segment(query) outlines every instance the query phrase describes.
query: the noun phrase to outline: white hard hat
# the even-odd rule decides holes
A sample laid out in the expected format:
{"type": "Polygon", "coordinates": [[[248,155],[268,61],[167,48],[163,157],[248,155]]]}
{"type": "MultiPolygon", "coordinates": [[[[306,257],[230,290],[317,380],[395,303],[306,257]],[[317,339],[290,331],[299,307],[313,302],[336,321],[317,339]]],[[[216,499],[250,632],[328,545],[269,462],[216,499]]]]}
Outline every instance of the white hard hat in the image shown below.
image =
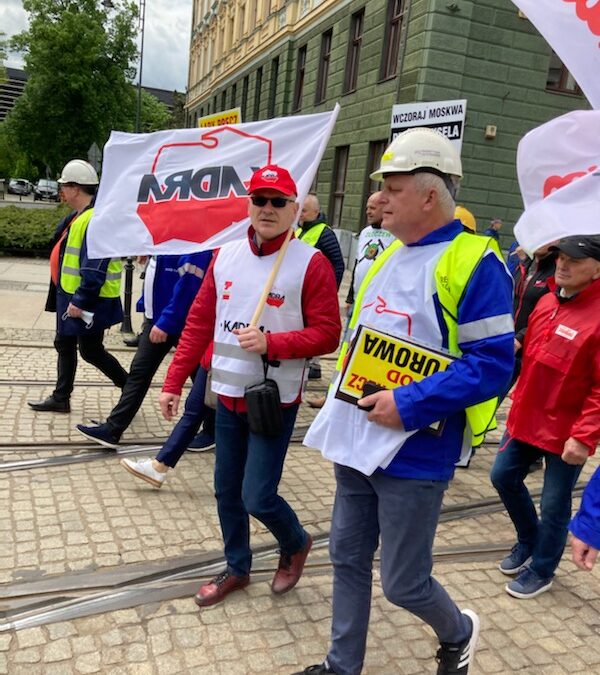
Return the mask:
{"type": "Polygon", "coordinates": [[[435,173],[445,176],[452,176],[462,177],[462,167],[459,154],[451,141],[435,130],[425,127],[420,127],[407,130],[399,134],[391,143],[383,154],[379,168],[370,175],[371,179],[377,181],[383,181],[386,174],[401,173],[409,173],[431,169],[435,173]]]}
{"type": "Polygon", "coordinates": [[[79,159],[75,159],[68,162],[64,167],[58,182],[62,184],[67,183],[75,183],[81,185],[98,185],[99,181],[98,176],[94,168],[86,161],[79,159]]]}

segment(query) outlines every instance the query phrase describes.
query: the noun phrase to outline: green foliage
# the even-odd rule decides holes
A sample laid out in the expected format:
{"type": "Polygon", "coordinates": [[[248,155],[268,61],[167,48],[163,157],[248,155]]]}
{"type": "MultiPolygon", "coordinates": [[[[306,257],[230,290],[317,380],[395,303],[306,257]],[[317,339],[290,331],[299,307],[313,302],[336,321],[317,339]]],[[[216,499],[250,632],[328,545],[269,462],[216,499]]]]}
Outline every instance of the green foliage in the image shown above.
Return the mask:
{"type": "Polygon", "coordinates": [[[185,106],[185,95],[175,91],[173,93],[174,101],[173,110],[169,127],[175,129],[179,129],[186,128],[186,118],[184,104],[185,106]]]}
{"type": "Polygon", "coordinates": [[[135,42],[137,8],[133,2],[115,2],[115,9],[108,11],[95,0],[23,0],[23,6],[29,15],[29,29],[11,39],[11,48],[24,52],[28,79],[25,90],[6,120],[9,134],[15,138],[19,147],[42,171],[47,166],[56,175],[67,161],[75,157],[85,158],[93,141],[102,147],[107,139],[111,129],[131,130],[132,113],[135,109],[135,92],[129,83],[134,73],[131,65],[136,57],[135,42]]]}
{"type": "Polygon", "coordinates": [[[166,105],[160,101],[153,95],[142,89],[140,123],[140,131],[145,132],[151,132],[168,128],[170,127],[171,115],[166,105]]]}
{"type": "Polygon", "coordinates": [[[65,203],[52,208],[44,209],[33,209],[14,206],[8,206],[0,208],[0,251],[19,254],[28,253],[47,254],[49,247],[49,243],[54,233],[57,223],[71,210],[65,203]]]}

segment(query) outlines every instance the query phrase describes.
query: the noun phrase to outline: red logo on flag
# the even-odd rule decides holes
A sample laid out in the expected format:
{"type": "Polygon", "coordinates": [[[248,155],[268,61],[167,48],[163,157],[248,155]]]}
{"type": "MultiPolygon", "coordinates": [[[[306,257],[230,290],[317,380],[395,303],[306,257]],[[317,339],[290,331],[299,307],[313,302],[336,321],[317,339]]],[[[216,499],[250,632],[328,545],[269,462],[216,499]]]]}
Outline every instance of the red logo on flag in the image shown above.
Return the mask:
{"type": "Polygon", "coordinates": [[[596,36],[600,36],[600,0],[596,1],[593,5],[589,5],[587,0],[563,0],[564,2],[571,3],[575,3],[577,17],[588,25],[590,31],[596,36]]]}
{"type": "Polygon", "coordinates": [[[543,192],[543,197],[545,198],[554,191],[566,186],[575,180],[594,172],[599,167],[595,166],[591,166],[588,170],[574,172],[563,176],[556,175],[548,177],[544,183],[543,192]]]}
{"type": "Polygon", "coordinates": [[[224,126],[202,133],[199,142],[166,144],[158,150],[149,173],[142,177],[139,188],[137,213],[151,234],[154,245],[175,239],[185,241],[203,243],[234,223],[242,221],[248,216],[247,189],[252,173],[259,167],[272,162],[272,140],[248,133],[232,127],[224,126]],[[251,157],[254,165],[234,166],[223,164],[223,158],[238,152],[242,146],[245,154],[251,157]]]}

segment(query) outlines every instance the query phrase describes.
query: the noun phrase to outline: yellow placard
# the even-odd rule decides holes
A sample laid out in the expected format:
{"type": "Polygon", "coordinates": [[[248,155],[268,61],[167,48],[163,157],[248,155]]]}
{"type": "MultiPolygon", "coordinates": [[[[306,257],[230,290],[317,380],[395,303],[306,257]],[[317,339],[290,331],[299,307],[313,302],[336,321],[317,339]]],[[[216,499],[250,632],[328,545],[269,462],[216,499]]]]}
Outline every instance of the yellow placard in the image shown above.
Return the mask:
{"type": "Polygon", "coordinates": [[[239,107],[215,113],[211,115],[204,116],[198,119],[198,127],[202,128],[222,126],[232,124],[237,124],[242,122],[241,108],[239,107]]]}
{"type": "Polygon", "coordinates": [[[398,338],[389,334],[361,325],[357,330],[347,358],[335,397],[354,404],[361,397],[364,385],[369,382],[385,389],[391,389],[420,381],[433,374],[447,369],[454,359],[451,355],[423,346],[408,338],[398,338]]]}

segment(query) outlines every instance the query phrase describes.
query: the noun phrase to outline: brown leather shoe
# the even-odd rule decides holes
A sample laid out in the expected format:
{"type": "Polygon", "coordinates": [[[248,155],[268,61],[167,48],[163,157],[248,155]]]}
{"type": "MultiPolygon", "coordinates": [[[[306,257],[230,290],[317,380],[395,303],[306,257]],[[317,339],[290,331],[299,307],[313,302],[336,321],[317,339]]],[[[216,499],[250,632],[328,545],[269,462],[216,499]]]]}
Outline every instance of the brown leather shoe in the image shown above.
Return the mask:
{"type": "Polygon", "coordinates": [[[291,590],[298,582],[302,574],[306,559],[312,547],[313,540],[309,534],[305,546],[296,553],[292,555],[281,552],[278,569],[274,576],[271,586],[272,592],[276,594],[283,594],[291,590]]]}
{"type": "Polygon", "coordinates": [[[219,603],[231,592],[245,588],[250,583],[250,579],[249,575],[243,576],[236,576],[225,570],[209,582],[201,586],[194,598],[195,603],[201,607],[207,607],[219,603]]]}

